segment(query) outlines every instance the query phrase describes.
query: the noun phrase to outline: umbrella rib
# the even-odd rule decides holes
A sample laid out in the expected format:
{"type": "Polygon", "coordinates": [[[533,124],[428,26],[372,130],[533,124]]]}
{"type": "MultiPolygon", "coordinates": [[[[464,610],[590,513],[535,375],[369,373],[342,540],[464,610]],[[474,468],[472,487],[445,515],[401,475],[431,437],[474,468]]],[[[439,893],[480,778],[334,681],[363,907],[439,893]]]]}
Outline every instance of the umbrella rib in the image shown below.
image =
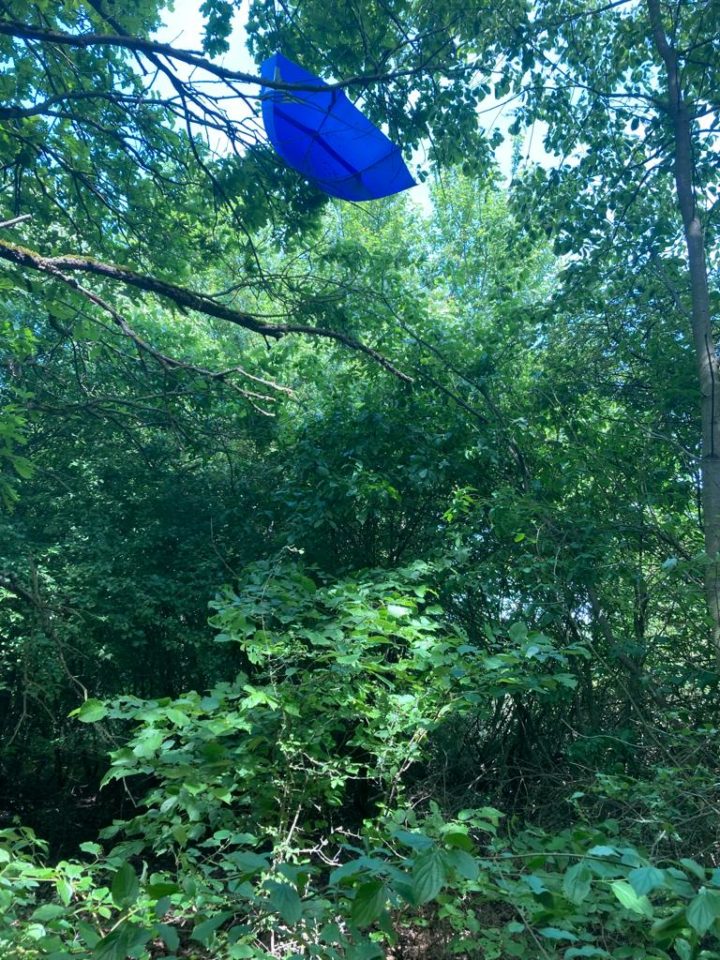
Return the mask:
{"type": "Polygon", "coordinates": [[[319,138],[318,132],[292,117],[276,105],[275,110],[280,117],[292,126],[311,137],[311,139],[319,143],[326,152],[330,154],[340,165],[346,169],[351,176],[357,176],[361,172],[349,163],[326,142],[319,138]]]}

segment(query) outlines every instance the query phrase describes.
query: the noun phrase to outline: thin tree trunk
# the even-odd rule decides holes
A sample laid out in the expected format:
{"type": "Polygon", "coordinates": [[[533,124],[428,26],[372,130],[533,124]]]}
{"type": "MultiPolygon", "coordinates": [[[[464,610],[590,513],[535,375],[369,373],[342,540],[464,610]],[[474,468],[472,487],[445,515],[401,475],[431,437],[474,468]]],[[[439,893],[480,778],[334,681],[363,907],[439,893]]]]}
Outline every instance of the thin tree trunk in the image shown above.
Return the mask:
{"type": "Polygon", "coordinates": [[[720,369],[712,329],[704,233],[695,198],[691,111],[682,91],[678,53],[669,42],[663,25],[659,0],[646,0],[655,44],[664,64],[668,90],[667,108],[674,127],[674,172],[678,204],[682,218],[688,258],[691,299],[691,321],[701,396],[702,440],[701,476],[704,538],[706,555],[705,588],[707,603],[713,627],[713,642],[717,658],[720,663],[720,369]]]}

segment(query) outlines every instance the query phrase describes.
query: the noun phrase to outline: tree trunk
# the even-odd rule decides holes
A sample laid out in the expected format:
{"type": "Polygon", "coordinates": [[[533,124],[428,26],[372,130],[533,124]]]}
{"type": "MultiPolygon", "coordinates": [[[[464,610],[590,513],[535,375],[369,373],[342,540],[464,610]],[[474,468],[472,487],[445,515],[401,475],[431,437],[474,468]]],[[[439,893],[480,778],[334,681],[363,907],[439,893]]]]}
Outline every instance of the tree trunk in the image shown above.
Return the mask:
{"type": "Polygon", "coordinates": [[[670,45],[663,26],[659,0],[646,0],[655,45],[664,63],[668,92],[667,110],[673,126],[674,138],[674,172],[678,204],[682,219],[688,259],[691,301],[691,321],[701,396],[702,440],[701,476],[704,538],[706,555],[705,586],[706,599],[712,623],[714,649],[720,664],[720,369],[712,329],[704,233],[695,198],[691,111],[682,91],[677,50],[670,45]]]}

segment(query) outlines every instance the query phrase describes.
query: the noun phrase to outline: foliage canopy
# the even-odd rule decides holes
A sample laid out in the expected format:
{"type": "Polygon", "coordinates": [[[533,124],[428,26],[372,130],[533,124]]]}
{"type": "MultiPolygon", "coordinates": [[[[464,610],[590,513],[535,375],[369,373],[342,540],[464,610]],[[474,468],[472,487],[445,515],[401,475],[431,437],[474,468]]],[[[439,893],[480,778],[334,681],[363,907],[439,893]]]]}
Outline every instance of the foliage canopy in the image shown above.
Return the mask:
{"type": "Polygon", "coordinates": [[[0,954],[16,960],[315,958],[330,960],[521,957],[704,960],[720,957],[720,870],[717,738],[720,634],[720,399],[717,352],[718,106],[720,7],[709,2],[498,2],[477,9],[455,0],[280,4],[253,0],[244,30],[256,62],[279,49],[344,89],[420,163],[426,202],[398,197],[360,208],[334,204],[277,161],[257,124],[259,77],[233,67],[235,2],[205,0],[202,50],[157,41],[164,6],[152,0],[10,0],[0,5],[0,197],[0,395],[0,954]],[[492,160],[502,134],[485,122],[505,97],[513,102],[516,150],[509,184],[492,160]],[[546,163],[531,164],[521,135],[534,124],[544,137],[546,163]]]}

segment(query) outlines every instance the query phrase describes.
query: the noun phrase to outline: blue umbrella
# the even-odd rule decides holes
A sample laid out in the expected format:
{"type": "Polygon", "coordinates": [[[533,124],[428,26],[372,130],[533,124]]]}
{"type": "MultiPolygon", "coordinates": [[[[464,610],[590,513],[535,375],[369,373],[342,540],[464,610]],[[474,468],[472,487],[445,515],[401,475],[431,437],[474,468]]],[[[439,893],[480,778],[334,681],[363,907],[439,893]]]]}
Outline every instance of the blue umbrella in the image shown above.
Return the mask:
{"type": "MultiPolygon", "coordinates": [[[[359,201],[381,198],[412,187],[415,183],[404,162],[399,148],[394,144],[356,108],[341,90],[313,91],[281,91],[263,87],[262,94],[263,119],[270,142],[284,161],[326,193],[345,200],[359,201]]],[[[286,83],[328,87],[321,79],[278,53],[262,63],[261,77],[286,83]]]]}

